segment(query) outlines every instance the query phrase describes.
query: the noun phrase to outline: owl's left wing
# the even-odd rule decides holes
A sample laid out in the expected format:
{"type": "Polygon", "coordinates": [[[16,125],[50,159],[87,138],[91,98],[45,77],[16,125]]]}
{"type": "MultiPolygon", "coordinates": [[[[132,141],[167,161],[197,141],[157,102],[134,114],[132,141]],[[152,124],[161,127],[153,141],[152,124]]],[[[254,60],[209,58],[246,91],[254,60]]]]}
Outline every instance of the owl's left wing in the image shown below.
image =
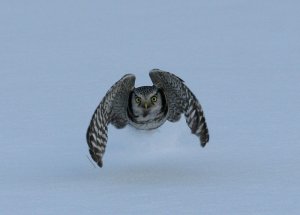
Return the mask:
{"type": "Polygon", "coordinates": [[[98,165],[100,168],[104,165],[102,160],[105,150],[108,137],[107,135],[109,122],[118,128],[124,127],[128,123],[127,112],[128,100],[130,92],[133,90],[135,81],[135,76],[131,74],[126,74],[128,75],[123,76],[119,81],[114,84],[106,94],[95,111],[93,115],[89,126],[87,132],[86,136],[90,154],[93,159],[98,165]]]}
{"type": "Polygon", "coordinates": [[[209,140],[209,135],[207,126],[203,111],[201,106],[194,94],[190,90],[179,77],[171,73],[157,69],[152,69],[149,74],[152,81],[155,86],[163,90],[165,94],[169,110],[168,120],[172,122],[178,121],[182,113],[184,113],[186,118],[186,122],[191,130],[191,132],[200,138],[201,145],[204,147],[209,140]]]}

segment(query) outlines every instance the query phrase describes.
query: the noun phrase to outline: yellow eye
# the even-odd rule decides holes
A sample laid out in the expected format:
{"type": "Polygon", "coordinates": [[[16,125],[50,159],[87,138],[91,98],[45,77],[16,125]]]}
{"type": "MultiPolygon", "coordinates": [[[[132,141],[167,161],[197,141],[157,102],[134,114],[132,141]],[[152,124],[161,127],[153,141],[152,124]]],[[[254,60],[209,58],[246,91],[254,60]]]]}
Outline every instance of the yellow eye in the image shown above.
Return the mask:
{"type": "Polygon", "coordinates": [[[157,96],[152,96],[151,99],[151,100],[154,104],[157,100],[157,96]]]}
{"type": "Polygon", "coordinates": [[[141,102],[141,98],[139,97],[135,97],[135,102],[138,104],[142,103],[141,102]]]}

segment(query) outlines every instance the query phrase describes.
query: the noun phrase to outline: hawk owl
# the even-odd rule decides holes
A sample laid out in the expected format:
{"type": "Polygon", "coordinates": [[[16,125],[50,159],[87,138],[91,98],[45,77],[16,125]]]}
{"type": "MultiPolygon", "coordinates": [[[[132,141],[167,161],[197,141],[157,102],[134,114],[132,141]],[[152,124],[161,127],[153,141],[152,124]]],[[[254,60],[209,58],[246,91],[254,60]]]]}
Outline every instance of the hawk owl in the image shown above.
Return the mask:
{"type": "Polygon", "coordinates": [[[129,124],[135,128],[148,130],[158,128],[167,120],[171,122],[175,122],[179,120],[182,114],[184,114],[188,125],[192,133],[199,137],[201,145],[204,147],[209,140],[209,134],[202,108],[196,97],[184,83],[182,79],[171,73],[157,69],[152,69],[149,74],[154,85],[150,86],[134,87],[136,77],[132,74],[126,74],[110,88],[96,109],[92,117],[86,136],[90,154],[93,160],[97,163],[99,167],[103,166],[103,157],[108,138],[108,126],[110,123],[117,128],[122,128],[129,124]]]}

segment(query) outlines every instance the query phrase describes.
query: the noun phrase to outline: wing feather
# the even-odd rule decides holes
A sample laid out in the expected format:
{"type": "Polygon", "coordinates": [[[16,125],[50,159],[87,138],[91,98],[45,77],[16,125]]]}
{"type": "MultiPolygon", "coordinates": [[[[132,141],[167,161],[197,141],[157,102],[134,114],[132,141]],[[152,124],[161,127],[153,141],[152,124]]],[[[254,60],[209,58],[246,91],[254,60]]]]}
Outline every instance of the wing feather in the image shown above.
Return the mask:
{"type": "Polygon", "coordinates": [[[191,132],[200,138],[201,145],[204,147],[209,140],[209,135],[207,126],[203,111],[201,106],[194,94],[191,91],[184,83],[184,81],[175,75],[171,73],[157,69],[152,69],[149,74],[152,81],[155,86],[164,90],[164,91],[169,109],[168,117],[167,119],[172,122],[175,122],[179,120],[182,112],[185,116],[187,124],[191,130],[191,132]]]}
{"type": "Polygon", "coordinates": [[[89,127],[88,127],[86,136],[90,154],[93,160],[97,163],[99,167],[103,167],[103,163],[102,159],[105,152],[108,137],[107,135],[109,122],[119,129],[127,125],[128,121],[127,114],[128,99],[130,93],[134,87],[135,80],[135,76],[131,74],[128,74],[124,76],[110,88],[96,109],[92,117],[89,127]]]}

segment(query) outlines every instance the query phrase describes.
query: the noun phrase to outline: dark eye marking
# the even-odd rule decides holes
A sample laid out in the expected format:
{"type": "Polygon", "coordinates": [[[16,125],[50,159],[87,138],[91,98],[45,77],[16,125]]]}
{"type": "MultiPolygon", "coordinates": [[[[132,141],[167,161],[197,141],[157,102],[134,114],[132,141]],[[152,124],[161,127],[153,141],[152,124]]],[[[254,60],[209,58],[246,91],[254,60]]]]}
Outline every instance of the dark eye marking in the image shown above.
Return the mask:
{"type": "Polygon", "coordinates": [[[135,96],[135,102],[138,104],[142,103],[141,102],[141,98],[137,96],[135,96]]]}
{"type": "Polygon", "coordinates": [[[157,102],[157,95],[155,95],[151,97],[151,102],[153,103],[157,102]]]}

